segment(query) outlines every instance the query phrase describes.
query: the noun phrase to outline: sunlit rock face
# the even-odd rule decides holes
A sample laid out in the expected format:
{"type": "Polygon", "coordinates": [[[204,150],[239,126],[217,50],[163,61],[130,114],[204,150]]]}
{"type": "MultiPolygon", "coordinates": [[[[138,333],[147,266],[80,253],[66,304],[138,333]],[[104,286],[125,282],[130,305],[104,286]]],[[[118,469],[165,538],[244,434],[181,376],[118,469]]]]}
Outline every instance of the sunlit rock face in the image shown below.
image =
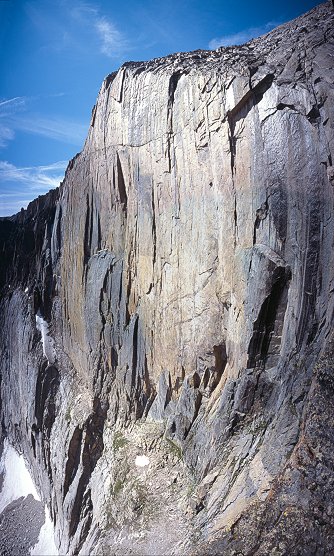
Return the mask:
{"type": "Polygon", "coordinates": [[[242,46],[178,54],[144,63],[127,63],[103,82],[84,149],[69,165],[61,188],[31,203],[26,211],[1,222],[1,389],[3,434],[24,451],[43,497],[48,501],[60,554],[94,553],[175,554],[331,554],[334,549],[333,494],[333,349],[332,340],[334,260],[333,237],[334,18],[331,3],[323,4],[298,19],[242,46]],[[135,464],[139,456],[150,462],[142,467],[135,464]]]}

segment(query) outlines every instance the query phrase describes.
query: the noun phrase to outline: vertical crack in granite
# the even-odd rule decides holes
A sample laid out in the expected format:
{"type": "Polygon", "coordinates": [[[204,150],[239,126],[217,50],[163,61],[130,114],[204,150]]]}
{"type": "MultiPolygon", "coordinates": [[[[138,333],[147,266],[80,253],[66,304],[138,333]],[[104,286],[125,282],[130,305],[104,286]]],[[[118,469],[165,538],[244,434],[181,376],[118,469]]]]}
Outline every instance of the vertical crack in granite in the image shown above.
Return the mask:
{"type": "Polygon", "coordinates": [[[173,136],[174,132],[173,127],[173,108],[175,93],[177,86],[182,74],[179,70],[170,76],[169,81],[168,91],[167,114],[167,148],[168,166],[168,170],[170,174],[172,167],[172,163],[171,152],[173,144],[173,136]]]}
{"type": "Polygon", "coordinates": [[[121,164],[120,159],[118,153],[116,153],[117,165],[117,183],[119,195],[120,202],[122,205],[125,212],[127,211],[127,197],[125,183],[121,164]]]}
{"type": "Polygon", "coordinates": [[[273,280],[270,293],[265,299],[262,304],[259,315],[254,324],[253,329],[253,334],[248,349],[248,357],[247,368],[253,368],[258,366],[263,367],[267,364],[271,367],[278,363],[280,347],[280,343],[287,304],[288,290],[288,283],[291,277],[289,270],[280,267],[273,280]]]}
{"type": "Polygon", "coordinates": [[[238,136],[235,133],[236,123],[246,118],[248,114],[262,99],[264,94],[272,85],[274,78],[274,74],[268,74],[258,83],[253,88],[251,84],[251,78],[249,82],[250,86],[249,91],[245,94],[232,110],[228,111],[227,116],[229,131],[229,143],[230,147],[232,186],[233,184],[234,200],[234,218],[235,234],[234,245],[237,246],[238,230],[238,220],[237,199],[235,182],[237,147],[238,136]]]}
{"type": "Polygon", "coordinates": [[[65,478],[63,490],[63,498],[65,498],[77,472],[80,461],[81,449],[82,438],[83,432],[82,428],[77,426],[74,431],[69,444],[66,465],[65,474],[65,478]]]}
{"type": "MultiPolygon", "coordinates": [[[[99,399],[94,400],[94,412],[89,416],[84,425],[83,434],[78,433],[78,437],[73,441],[79,444],[82,437],[80,478],[79,479],[74,499],[70,518],[69,533],[72,538],[75,534],[81,521],[81,530],[77,544],[76,552],[79,552],[84,541],[91,524],[93,507],[91,499],[90,490],[88,486],[91,475],[96,465],[98,460],[102,456],[104,446],[103,441],[103,430],[106,417],[107,407],[103,407],[99,399]]],[[[75,464],[71,472],[75,472],[75,464]]]]}

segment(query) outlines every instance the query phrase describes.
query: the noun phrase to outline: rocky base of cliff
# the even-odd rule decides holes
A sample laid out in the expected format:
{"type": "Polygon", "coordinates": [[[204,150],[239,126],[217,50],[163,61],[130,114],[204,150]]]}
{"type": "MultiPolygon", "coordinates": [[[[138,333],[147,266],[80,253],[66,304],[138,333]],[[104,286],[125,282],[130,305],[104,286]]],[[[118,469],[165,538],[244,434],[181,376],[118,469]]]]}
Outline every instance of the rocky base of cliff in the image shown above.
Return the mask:
{"type": "Polygon", "coordinates": [[[0,472],[0,552],[1,556],[56,556],[58,552],[54,543],[54,531],[47,508],[41,501],[30,474],[24,458],[9,443],[7,438],[1,445],[0,472]]]}
{"type": "Polygon", "coordinates": [[[159,554],[178,554],[185,553],[185,546],[190,543],[192,536],[195,532],[192,527],[192,518],[201,508],[197,503],[195,492],[195,480],[184,462],[180,448],[173,442],[164,437],[164,428],[162,424],[139,421],[133,426],[112,432],[107,425],[104,435],[106,449],[96,469],[96,478],[99,482],[100,493],[104,498],[100,513],[96,516],[92,525],[90,537],[83,546],[81,552],[107,556],[111,553],[120,556],[126,554],[155,556],[159,554]],[[103,483],[103,493],[100,492],[103,483]]]}
{"type": "Polygon", "coordinates": [[[38,542],[39,535],[45,519],[44,511],[44,507],[42,503],[34,499],[32,494],[24,498],[22,497],[12,502],[7,506],[0,515],[0,552],[1,556],[27,556],[38,542]]]}

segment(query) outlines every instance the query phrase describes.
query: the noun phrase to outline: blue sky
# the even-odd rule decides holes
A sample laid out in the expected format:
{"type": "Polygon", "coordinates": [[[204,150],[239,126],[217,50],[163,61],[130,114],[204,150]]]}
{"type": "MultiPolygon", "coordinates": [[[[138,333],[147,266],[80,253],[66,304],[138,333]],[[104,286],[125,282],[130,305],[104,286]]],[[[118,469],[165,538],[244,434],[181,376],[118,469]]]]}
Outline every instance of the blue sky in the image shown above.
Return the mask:
{"type": "Polygon", "coordinates": [[[307,11],[320,2],[309,0],[283,0],[279,2],[259,1],[200,0],[138,1],[134,0],[89,2],[72,0],[0,0],[0,182],[0,216],[13,214],[35,197],[58,185],[63,176],[68,161],[82,148],[89,124],[91,111],[102,81],[106,75],[115,70],[126,60],[143,60],[167,55],[173,52],[215,48],[221,45],[239,44],[269,31],[274,27],[307,11]]]}

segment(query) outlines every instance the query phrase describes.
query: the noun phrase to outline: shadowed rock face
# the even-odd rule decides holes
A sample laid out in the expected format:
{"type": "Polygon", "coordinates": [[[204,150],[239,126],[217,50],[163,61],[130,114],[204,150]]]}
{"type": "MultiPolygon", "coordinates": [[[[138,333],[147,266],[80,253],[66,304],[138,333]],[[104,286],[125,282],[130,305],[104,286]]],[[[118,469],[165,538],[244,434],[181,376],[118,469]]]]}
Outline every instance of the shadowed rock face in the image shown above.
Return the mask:
{"type": "Polygon", "coordinates": [[[120,533],[134,554],[187,554],[332,554],[334,549],[333,447],[333,350],[332,341],[334,261],[333,239],[334,13],[330,2],[244,46],[178,54],[144,63],[128,63],[103,81],[83,151],[70,162],[61,188],[37,199],[15,217],[0,220],[1,279],[1,414],[3,433],[26,454],[38,486],[49,503],[61,554],[121,552],[120,533]],[[192,476],[192,488],[184,496],[186,522],[175,516],[175,544],[163,527],[166,509],[172,507],[170,485],[158,496],[167,503],[149,514],[142,510],[153,502],[154,476],[138,474],[132,462],[135,448],[149,454],[157,469],[171,469],[182,450],[182,477],[192,476]],[[43,354],[40,331],[36,327],[36,315],[47,321],[57,358],[50,365],[43,354]],[[126,465],[135,491],[139,483],[147,490],[141,501],[118,497],[128,489],[121,471],[126,465]],[[141,524],[141,546],[132,528],[139,514],[149,516],[141,524]],[[157,546],[143,534],[154,527],[160,532],[157,546]],[[161,435],[168,439],[174,453],[169,459],[161,435]],[[119,442],[121,431],[126,431],[125,444],[119,442]],[[147,426],[150,444],[144,439],[147,426]]]}

